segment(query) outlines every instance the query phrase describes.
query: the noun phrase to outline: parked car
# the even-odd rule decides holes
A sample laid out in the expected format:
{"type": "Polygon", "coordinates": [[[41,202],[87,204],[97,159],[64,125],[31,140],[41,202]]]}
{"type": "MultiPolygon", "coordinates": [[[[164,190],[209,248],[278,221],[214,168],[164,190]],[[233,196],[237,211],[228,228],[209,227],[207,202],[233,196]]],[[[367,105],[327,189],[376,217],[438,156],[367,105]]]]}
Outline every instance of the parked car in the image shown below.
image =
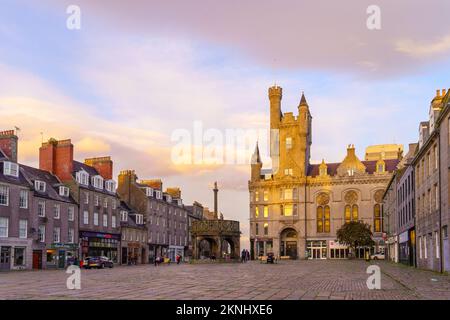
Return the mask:
{"type": "Polygon", "coordinates": [[[373,260],[384,260],[385,258],[385,254],[380,252],[378,253],[376,253],[370,256],[370,259],[373,260]]]}
{"type": "Polygon", "coordinates": [[[84,259],[84,263],[83,264],[86,269],[95,268],[104,268],[106,267],[113,268],[113,262],[108,257],[102,256],[95,256],[93,257],[88,257],[84,259]]]}

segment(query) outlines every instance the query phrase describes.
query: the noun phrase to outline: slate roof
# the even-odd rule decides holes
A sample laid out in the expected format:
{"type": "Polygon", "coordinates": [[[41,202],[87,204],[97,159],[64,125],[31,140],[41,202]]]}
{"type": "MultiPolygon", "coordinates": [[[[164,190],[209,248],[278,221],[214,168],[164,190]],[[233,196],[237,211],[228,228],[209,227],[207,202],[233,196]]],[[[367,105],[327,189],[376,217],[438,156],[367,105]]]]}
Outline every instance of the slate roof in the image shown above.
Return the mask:
{"type": "MultiPolygon", "coordinates": [[[[384,159],[385,165],[385,170],[389,172],[393,172],[396,168],[399,161],[398,159],[384,159]]],[[[366,173],[373,174],[376,170],[376,165],[377,161],[361,161],[366,168],[366,173]]],[[[337,169],[341,163],[326,163],[327,167],[327,175],[333,176],[337,174],[337,169]]],[[[320,164],[313,164],[308,167],[308,176],[314,177],[319,175],[319,168],[320,164]]]]}
{"type": "Polygon", "coordinates": [[[22,168],[23,167],[19,165],[19,175],[17,178],[12,176],[4,175],[3,172],[4,162],[0,161],[0,182],[23,186],[26,187],[31,187],[29,182],[24,174],[24,172],[22,168]]]}
{"type": "MultiPolygon", "coordinates": [[[[76,172],[78,172],[82,170],[82,169],[88,173],[90,177],[98,175],[100,175],[98,171],[93,167],[78,161],[74,160],[73,163],[73,176],[75,177],[76,172]]],[[[89,178],[89,185],[87,186],[80,184],[78,185],[82,188],[110,195],[115,195],[116,197],[116,192],[110,192],[104,188],[102,189],[98,189],[93,186],[92,187],[91,181],[89,178]]]]}

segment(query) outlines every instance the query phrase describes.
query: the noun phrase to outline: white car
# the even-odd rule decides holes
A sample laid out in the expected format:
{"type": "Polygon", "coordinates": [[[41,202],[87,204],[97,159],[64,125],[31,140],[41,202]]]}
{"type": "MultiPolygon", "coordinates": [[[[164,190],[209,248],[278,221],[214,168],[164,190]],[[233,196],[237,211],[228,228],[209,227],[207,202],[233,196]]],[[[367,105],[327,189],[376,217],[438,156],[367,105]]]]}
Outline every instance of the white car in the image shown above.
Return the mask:
{"type": "Polygon", "coordinates": [[[376,253],[370,256],[371,261],[372,260],[384,260],[385,258],[385,254],[383,253],[376,253]]]}

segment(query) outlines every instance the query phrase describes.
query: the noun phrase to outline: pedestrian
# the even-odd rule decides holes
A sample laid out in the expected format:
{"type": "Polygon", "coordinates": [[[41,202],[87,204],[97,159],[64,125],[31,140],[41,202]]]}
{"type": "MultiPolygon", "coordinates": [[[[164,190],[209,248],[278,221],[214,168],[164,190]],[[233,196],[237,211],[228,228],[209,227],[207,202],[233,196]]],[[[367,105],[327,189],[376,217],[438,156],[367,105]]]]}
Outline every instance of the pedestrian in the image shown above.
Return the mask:
{"type": "Polygon", "coordinates": [[[246,251],[246,260],[249,261],[250,259],[250,253],[247,249],[246,251]]]}
{"type": "Polygon", "coordinates": [[[244,263],[245,262],[246,252],[245,254],[245,249],[243,249],[241,253],[241,262],[244,263]]]}

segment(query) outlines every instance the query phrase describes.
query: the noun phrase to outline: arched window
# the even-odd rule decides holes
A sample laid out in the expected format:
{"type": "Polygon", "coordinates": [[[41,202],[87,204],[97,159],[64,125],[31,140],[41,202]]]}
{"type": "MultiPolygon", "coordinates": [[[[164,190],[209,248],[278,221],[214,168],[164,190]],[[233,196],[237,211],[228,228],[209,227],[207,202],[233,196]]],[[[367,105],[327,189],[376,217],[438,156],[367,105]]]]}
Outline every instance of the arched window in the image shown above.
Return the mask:
{"type": "Polygon", "coordinates": [[[268,235],[268,231],[269,227],[268,223],[264,223],[264,235],[268,235]]]}
{"type": "Polygon", "coordinates": [[[381,208],[380,204],[376,204],[374,207],[374,232],[381,232],[381,208]]]}
{"type": "Polygon", "coordinates": [[[321,206],[317,207],[317,232],[320,233],[324,232],[329,234],[330,230],[330,208],[327,204],[327,206],[321,206]]]}
{"type": "Polygon", "coordinates": [[[345,218],[345,223],[348,223],[352,221],[358,221],[359,217],[358,211],[358,207],[356,204],[352,205],[353,206],[347,205],[345,207],[345,214],[344,212],[345,218]]]}
{"type": "Polygon", "coordinates": [[[324,211],[322,206],[318,206],[320,207],[317,207],[317,233],[322,233],[323,231],[323,216],[324,218],[323,211],[324,211]]]}

